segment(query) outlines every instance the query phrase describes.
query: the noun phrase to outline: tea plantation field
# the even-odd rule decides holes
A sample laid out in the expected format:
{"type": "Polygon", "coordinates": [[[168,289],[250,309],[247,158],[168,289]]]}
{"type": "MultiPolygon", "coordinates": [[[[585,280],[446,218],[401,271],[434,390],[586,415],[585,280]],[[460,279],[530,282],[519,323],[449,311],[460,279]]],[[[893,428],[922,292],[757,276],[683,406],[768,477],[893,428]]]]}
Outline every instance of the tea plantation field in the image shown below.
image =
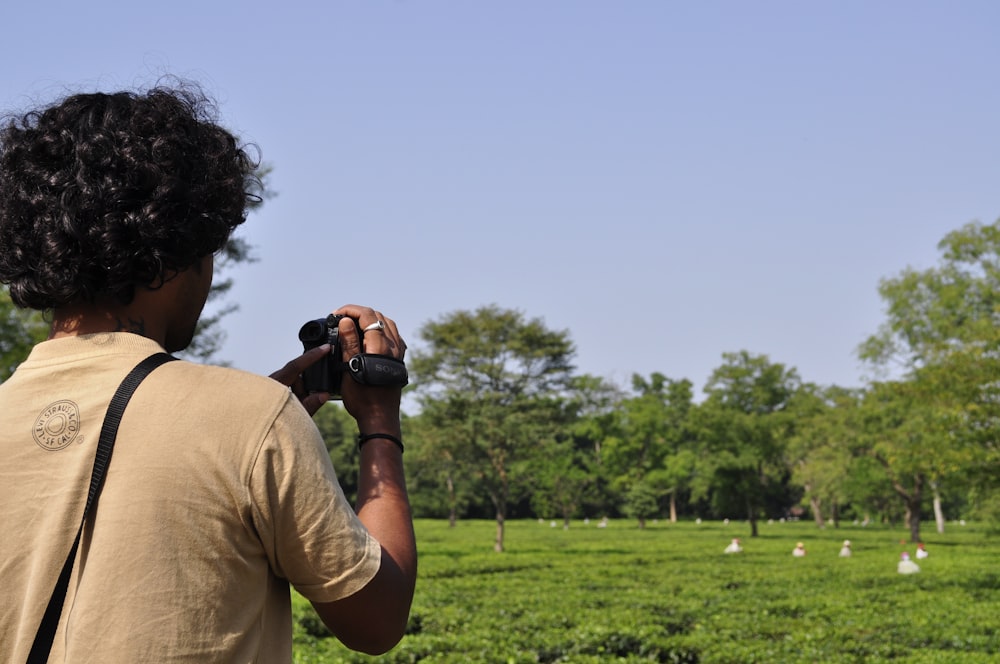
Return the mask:
{"type": "Polygon", "coordinates": [[[902,527],[844,525],[820,530],[811,522],[761,523],[759,537],[751,539],[745,522],[651,523],[642,531],[631,521],[611,521],[606,528],[574,520],[568,529],[534,521],[508,522],[505,553],[492,552],[494,524],[488,521],[465,521],[450,529],[446,522],[421,520],[416,523],[421,569],[407,637],[392,651],[379,659],[351,653],[327,633],[304,600],[295,595],[296,632],[295,663],[327,662],[526,663],[538,662],[815,663],[881,662],[982,664],[1000,661],[1000,540],[978,524],[949,524],[943,535],[927,522],[923,534],[930,557],[920,561],[921,573],[905,577],[895,571],[901,550],[915,551],[902,527]],[[742,538],[744,552],[726,556],[722,551],[733,536],[742,538]],[[854,556],[841,559],[838,554],[843,539],[852,540],[854,556]],[[803,559],[790,555],[797,541],[805,542],[807,554],[803,559]]]}

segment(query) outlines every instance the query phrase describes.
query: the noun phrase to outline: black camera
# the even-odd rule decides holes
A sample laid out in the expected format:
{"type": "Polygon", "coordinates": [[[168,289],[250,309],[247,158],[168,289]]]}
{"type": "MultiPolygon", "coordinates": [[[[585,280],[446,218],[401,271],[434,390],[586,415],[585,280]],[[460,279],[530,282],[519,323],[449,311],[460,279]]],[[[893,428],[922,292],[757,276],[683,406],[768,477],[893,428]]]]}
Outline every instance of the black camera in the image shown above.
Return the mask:
{"type": "Polygon", "coordinates": [[[331,353],[304,370],[302,377],[307,393],[328,392],[331,398],[339,398],[345,364],[342,359],[343,355],[339,337],[339,321],[346,316],[331,314],[327,317],[309,321],[302,326],[298,335],[305,351],[318,347],[324,344],[330,344],[332,348],[331,353]]]}
{"type": "MultiPolygon", "coordinates": [[[[332,314],[324,318],[309,321],[301,327],[298,335],[305,352],[328,343],[332,348],[331,352],[319,361],[304,370],[302,376],[304,385],[308,393],[324,392],[329,393],[331,399],[340,399],[343,375],[347,373],[357,382],[365,385],[402,387],[408,384],[408,374],[404,363],[392,356],[367,353],[358,353],[347,362],[343,361],[343,350],[340,342],[339,321],[346,316],[332,314]]],[[[364,334],[356,322],[352,319],[360,340],[364,334]]]]}

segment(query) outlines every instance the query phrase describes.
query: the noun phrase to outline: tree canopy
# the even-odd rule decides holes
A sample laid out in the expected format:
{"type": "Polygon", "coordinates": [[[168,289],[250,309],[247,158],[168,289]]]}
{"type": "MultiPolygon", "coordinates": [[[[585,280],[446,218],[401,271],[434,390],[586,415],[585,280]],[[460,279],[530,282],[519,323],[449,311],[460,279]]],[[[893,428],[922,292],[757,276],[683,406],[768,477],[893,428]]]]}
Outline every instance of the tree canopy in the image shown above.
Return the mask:
{"type": "Polygon", "coordinates": [[[566,331],[549,331],[540,319],[525,319],[522,313],[489,305],[472,312],[458,311],[426,324],[418,333],[426,345],[414,354],[410,363],[421,409],[423,444],[437,443],[432,458],[451,469],[452,482],[472,479],[491,500],[497,524],[496,551],[503,551],[504,529],[511,501],[523,494],[534,478],[531,466],[560,440],[560,430],[568,422],[562,398],[571,383],[573,346],[566,331]]]}
{"type": "Polygon", "coordinates": [[[949,234],[941,242],[942,263],[929,270],[908,269],[878,284],[887,312],[885,324],[859,346],[859,353],[881,377],[860,387],[820,386],[802,380],[795,368],[748,350],[726,352],[704,387],[704,400],[696,402],[692,382],[653,371],[647,376],[634,375],[629,386],[616,386],[599,377],[573,375],[570,333],[554,332],[519,312],[492,306],[446,314],[419,331],[425,345],[411,361],[419,407],[409,424],[419,444],[410,462],[421,481],[420,490],[449,498],[428,502],[429,515],[446,508],[453,521],[464,514],[485,516],[489,510],[499,523],[495,548],[502,551],[503,522],[511,514],[570,522],[570,517],[631,516],[642,526],[648,518],[713,517],[745,520],[754,536],[760,519],[812,517],[818,527],[837,526],[844,517],[863,522],[878,519],[906,524],[914,541],[920,540],[920,521],[932,512],[941,530],[946,513],[1000,517],[1000,332],[1000,222],[990,225],[970,224],[949,234]]]}

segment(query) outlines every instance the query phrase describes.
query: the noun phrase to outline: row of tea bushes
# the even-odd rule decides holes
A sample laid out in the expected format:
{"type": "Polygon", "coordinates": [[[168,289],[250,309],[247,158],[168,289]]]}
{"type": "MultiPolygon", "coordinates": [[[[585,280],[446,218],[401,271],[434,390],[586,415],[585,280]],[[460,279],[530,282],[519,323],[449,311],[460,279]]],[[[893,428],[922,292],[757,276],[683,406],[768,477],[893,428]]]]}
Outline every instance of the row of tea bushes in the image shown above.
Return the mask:
{"type": "Polygon", "coordinates": [[[913,548],[900,542],[901,529],[844,526],[822,530],[804,522],[763,525],[760,537],[749,539],[746,525],[738,523],[655,523],[640,531],[631,521],[611,521],[606,529],[575,522],[566,530],[531,521],[508,523],[507,552],[492,552],[493,522],[459,522],[455,528],[430,520],[416,523],[420,553],[420,574],[407,637],[393,651],[377,659],[348,652],[321,626],[308,604],[296,596],[296,663],[329,662],[527,663],[569,662],[811,663],[890,662],[979,664],[994,661],[1000,645],[996,616],[1000,607],[1000,575],[994,561],[998,541],[974,525],[925,536],[930,557],[921,561],[922,573],[905,577],[895,572],[900,550],[913,548]],[[726,556],[721,551],[733,536],[743,538],[745,552],[726,556]],[[847,559],[836,556],[843,538],[855,542],[855,555],[847,559]],[[805,541],[810,552],[804,559],[790,556],[796,541],[805,541]]]}

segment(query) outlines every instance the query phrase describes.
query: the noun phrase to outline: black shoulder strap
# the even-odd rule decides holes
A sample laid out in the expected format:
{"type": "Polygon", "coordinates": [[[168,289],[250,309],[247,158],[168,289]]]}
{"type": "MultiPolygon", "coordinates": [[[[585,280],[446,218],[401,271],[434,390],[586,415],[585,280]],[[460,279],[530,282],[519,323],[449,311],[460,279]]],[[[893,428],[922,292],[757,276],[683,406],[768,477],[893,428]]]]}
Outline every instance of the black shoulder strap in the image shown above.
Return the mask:
{"type": "Polygon", "coordinates": [[[100,434],[87,500],[80,526],[47,606],[27,660],[27,664],[46,664],[58,624],[84,525],[93,502],[101,490],[106,469],[110,461],[119,424],[127,403],[143,379],[156,368],[167,362],[178,359],[163,352],[146,357],[125,377],[111,400],[100,434]]]}

